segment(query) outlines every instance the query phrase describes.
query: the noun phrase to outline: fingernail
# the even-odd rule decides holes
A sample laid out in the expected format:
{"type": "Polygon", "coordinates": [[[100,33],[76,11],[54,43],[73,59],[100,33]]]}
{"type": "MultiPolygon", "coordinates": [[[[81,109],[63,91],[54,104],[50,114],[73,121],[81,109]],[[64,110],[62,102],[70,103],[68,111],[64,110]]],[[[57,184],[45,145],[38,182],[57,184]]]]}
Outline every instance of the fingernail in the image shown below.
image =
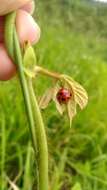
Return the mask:
{"type": "Polygon", "coordinates": [[[31,1],[31,2],[27,4],[20,9],[22,9],[30,13],[31,14],[33,14],[35,8],[35,4],[34,1],[31,1]]]}
{"type": "Polygon", "coordinates": [[[30,41],[30,43],[37,43],[40,37],[40,29],[38,25],[36,23],[30,14],[25,11],[21,10],[20,9],[17,13],[16,22],[16,27],[19,38],[19,39],[22,45],[25,41],[30,41]]]}

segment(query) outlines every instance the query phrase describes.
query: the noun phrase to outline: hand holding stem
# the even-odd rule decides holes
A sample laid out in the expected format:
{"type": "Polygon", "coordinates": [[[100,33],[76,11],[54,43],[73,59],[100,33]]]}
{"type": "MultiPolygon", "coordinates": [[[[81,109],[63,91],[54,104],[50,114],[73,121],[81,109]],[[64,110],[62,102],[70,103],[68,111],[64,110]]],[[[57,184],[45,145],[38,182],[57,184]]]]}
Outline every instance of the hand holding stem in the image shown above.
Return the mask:
{"type": "Polygon", "coordinates": [[[0,3],[1,3],[0,8],[0,69],[0,80],[8,80],[12,78],[16,73],[16,67],[9,56],[5,46],[4,35],[4,30],[5,14],[17,9],[16,22],[16,27],[18,36],[21,44],[26,40],[30,41],[30,43],[38,42],[40,35],[40,30],[38,26],[30,15],[34,9],[34,5],[33,1],[29,0],[1,0],[0,3]],[[23,26],[24,24],[24,28],[23,26]]]}

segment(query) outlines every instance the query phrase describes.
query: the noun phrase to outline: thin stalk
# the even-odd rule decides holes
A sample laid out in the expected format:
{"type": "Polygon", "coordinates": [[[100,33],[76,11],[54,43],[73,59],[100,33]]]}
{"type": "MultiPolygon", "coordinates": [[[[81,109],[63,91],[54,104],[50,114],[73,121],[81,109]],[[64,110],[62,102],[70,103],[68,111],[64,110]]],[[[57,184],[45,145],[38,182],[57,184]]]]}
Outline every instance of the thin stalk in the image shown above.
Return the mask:
{"type": "Polygon", "coordinates": [[[38,165],[38,172],[39,178],[38,189],[41,190],[48,190],[48,152],[47,141],[46,134],[43,121],[42,117],[38,104],[34,91],[32,83],[32,81],[30,78],[28,81],[29,90],[31,98],[31,100],[33,111],[35,122],[36,124],[37,122],[36,128],[37,144],[37,151],[38,149],[37,155],[38,161],[37,159],[38,165]]]}
{"type": "Polygon", "coordinates": [[[23,68],[23,64],[21,51],[17,35],[16,30],[15,28],[14,31],[14,41],[15,57],[16,63],[18,67],[18,71],[19,77],[20,82],[23,94],[25,105],[27,113],[29,124],[30,129],[33,143],[33,145],[36,152],[36,142],[37,144],[36,140],[35,127],[33,115],[32,109],[31,105],[29,92],[26,79],[25,76],[23,68]]]}
{"type": "Polygon", "coordinates": [[[14,33],[14,29],[16,14],[16,12],[12,12],[12,13],[7,15],[5,21],[5,41],[7,50],[9,55],[12,59],[13,60],[15,60],[14,55],[14,37],[13,39],[14,33]]]}
{"type": "Polygon", "coordinates": [[[48,70],[43,68],[39,66],[36,66],[34,70],[34,73],[37,74],[37,73],[51,77],[55,79],[59,80],[61,75],[57,73],[48,71],[48,70]]]}
{"type": "Polygon", "coordinates": [[[2,123],[1,127],[2,129],[2,133],[0,134],[2,134],[1,138],[2,136],[1,140],[2,140],[1,146],[2,150],[1,165],[1,189],[4,190],[6,187],[5,188],[6,184],[6,183],[4,179],[5,179],[5,164],[6,150],[6,130],[5,121],[4,114],[2,118],[2,123]]]}

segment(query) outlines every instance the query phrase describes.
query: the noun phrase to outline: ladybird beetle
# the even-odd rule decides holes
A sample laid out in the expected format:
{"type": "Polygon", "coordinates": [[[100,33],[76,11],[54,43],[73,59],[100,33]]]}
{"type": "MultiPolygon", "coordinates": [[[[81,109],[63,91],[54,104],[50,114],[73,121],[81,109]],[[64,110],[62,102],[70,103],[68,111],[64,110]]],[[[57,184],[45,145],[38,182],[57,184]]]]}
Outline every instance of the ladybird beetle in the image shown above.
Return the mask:
{"type": "Polygon", "coordinates": [[[67,104],[69,100],[70,100],[72,96],[71,92],[67,89],[65,88],[61,88],[58,92],[56,96],[59,103],[62,104],[67,104]]]}

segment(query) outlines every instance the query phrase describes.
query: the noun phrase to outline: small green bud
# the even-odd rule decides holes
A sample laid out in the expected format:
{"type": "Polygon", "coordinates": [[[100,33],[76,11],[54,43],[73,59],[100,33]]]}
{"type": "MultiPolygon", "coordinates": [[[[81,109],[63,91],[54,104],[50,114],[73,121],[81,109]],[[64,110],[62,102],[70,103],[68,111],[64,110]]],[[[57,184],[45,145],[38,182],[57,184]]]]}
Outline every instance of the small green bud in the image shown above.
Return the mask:
{"type": "Polygon", "coordinates": [[[32,46],[28,44],[25,49],[25,53],[23,59],[23,63],[25,68],[30,69],[34,68],[34,66],[35,66],[37,62],[37,58],[36,57],[35,52],[32,46]]]}

